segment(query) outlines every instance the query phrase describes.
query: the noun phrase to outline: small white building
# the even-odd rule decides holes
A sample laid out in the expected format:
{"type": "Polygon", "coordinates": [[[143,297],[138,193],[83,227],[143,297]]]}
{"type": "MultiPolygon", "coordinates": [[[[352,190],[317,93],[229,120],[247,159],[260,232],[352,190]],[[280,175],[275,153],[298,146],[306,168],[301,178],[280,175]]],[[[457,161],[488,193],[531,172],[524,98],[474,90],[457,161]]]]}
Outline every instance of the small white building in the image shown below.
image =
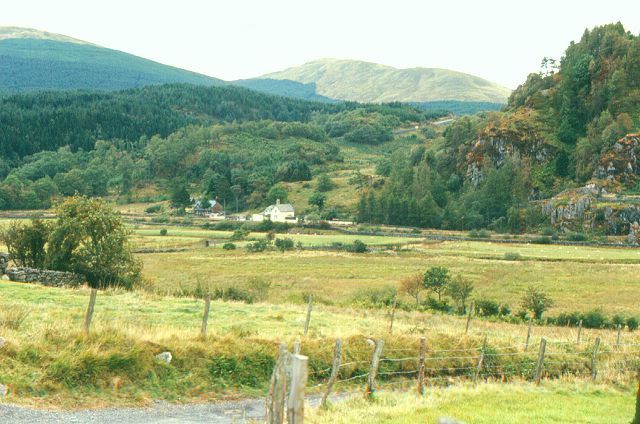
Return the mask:
{"type": "Polygon", "coordinates": [[[270,220],[273,222],[277,222],[296,223],[296,220],[294,208],[292,205],[287,203],[285,204],[280,203],[280,199],[277,199],[275,205],[270,205],[261,213],[252,215],[252,221],[260,222],[266,220],[270,220]]]}

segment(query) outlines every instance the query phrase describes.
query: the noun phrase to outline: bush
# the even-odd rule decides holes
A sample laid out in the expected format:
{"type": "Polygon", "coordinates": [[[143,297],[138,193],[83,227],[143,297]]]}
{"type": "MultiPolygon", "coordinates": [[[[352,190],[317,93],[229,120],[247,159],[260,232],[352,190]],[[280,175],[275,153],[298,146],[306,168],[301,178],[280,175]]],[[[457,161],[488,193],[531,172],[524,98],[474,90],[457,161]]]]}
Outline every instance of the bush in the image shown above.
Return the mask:
{"type": "Polygon", "coordinates": [[[168,233],[167,229],[164,228],[160,230],[160,236],[166,236],[168,233]]]}
{"type": "Polygon", "coordinates": [[[521,255],[517,252],[506,252],[504,255],[504,259],[510,261],[517,261],[521,259],[521,255]]]}
{"type": "Polygon", "coordinates": [[[397,295],[397,289],[393,286],[384,286],[386,287],[372,288],[363,288],[356,292],[352,299],[352,302],[361,306],[370,307],[387,307],[392,305],[397,295]]]}
{"type": "Polygon", "coordinates": [[[509,305],[507,304],[502,304],[504,305],[500,306],[500,315],[503,316],[509,316],[511,313],[511,309],[509,305]]]}
{"type": "Polygon", "coordinates": [[[629,330],[629,331],[633,331],[637,330],[639,326],[639,322],[637,318],[633,317],[631,317],[627,319],[626,324],[629,330]]]}
{"type": "Polygon", "coordinates": [[[558,315],[554,320],[556,325],[561,326],[577,326],[581,318],[581,314],[577,312],[563,312],[558,315]]]}
{"type": "Polygon", "coordinates": [[[289,238],[279,239],[280,238],[276,239],[274,245],[275,243],[276,248],[282,252],[289,251],[287,250],[292,250],[294,247],[294,243],[292,239],[289,238]]]}
{"type": "Polygon", "coordinates": [[[469,232],[469,237],[472,238],[488,238],[490,237],[489,233],[485,230],[473,230],[469,232]]]}
{"type": "Polygon", "coordinates": [[[588,328],[599,329],[604,328],[609,326],[609,322],[607,318],[602,311],[598,310],[593,310],[586,313],[582,316],[583,327],[588,328]]]}
{"type": "Polygon", "coordinates": [[[475,311],[477,315],[482,316],[488,317],[492,316],[496,316],[500,314],[500,306],[498,302],[490,299],[480,299],[475,301],[475,311]]]}
{"type": "Polygon", "coordinates": [[[145,209],[145,213],[151,214],[156,213],[158,213],[162,211],[162,205],[160,204],[156,204],[158,205],[153,205],[145,209]]]}
{"type": "Polygon", "coordinates": [[[533,239],[532,238],[532,243],[539,244],[549,244],[551,243],[551,239],[549,237],[545,236],[540,236],[542,237],[537,237],[533,239]]]}
{"type": "Polygon", "coordinates": [[[236,229],[230,238],[230,240],[234,241],[238,241],[242,240],[249,235],[249,231],[245,229],[236,229]]]}
{"type": "Polygon", "coordinates": [[[569,233],[566,238],[570,241],[575,241],[579,242],[588,240],[587,239],[587,236],[583,233],[575,232],[571,233],[569,233]]]}
{"type": "Polygon", "coordinates": [[[429,309],[436,311],[439,311],[447,313],[452,313],[453,309],[446,300],[439,300],[430,296],[424,301],[424,306],[429,309]]]}
{"type": "Polygon", "coordinates": [[[230,287],[226,288],[221,288],[215,289],[212,295],[212,299],[219,299],[227,301],[237,301],[244,302],[250,304],[254,302],[254,296],[247,290],[237,287],[230,287]]]}
{"type": "Polygon", "coordinates": [[[347,245],[346,248],[347,251],[355,253],[364,253],[368,252],[368,247],[365,243],[360,240],[355,240],[352,245],[347,245]]]}
{"type": "Polygon", "coordinates": [[[225,243],[222,247],[224,250],[234,250],[236,249],[236,245],[233,243],[227,242],[229,243],[225,243]]]}
{"type": "Polygon", "coordinates": [[[252,243],[249,243],[246,247],[248,251],[253,253],[266,251],[268,247],[268,243],[267,241],[263,239],[264,240],[259,240],[252,243]]]}

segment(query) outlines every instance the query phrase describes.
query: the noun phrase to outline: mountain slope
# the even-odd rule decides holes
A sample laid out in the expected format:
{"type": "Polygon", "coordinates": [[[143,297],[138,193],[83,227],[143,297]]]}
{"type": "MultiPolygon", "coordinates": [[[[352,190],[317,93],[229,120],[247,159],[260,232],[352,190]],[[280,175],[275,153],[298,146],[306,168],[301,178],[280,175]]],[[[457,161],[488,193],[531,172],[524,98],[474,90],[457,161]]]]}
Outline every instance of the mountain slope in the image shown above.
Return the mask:
{"type": "Polygon", "coordinates": [[[304,84],[315,84],[317,94],[335,99],[368,102],[422,102],[448,100],[505,103],[510,93],[509,89],[475,76],[445,69],[425,68],[400,69],[373,63],[351,60],[324,59],[265,75],[261,78],[297,81],[304,84]]]}
{"type": "Polygon", "coordinates": [[[101,47],[68,37],[25,28],[3,27],[0,31],[0,92],[16,92],[42,90],[77,89],[115,90],[170,83],[187,83],[205,85],[217,85],[225,83],[218,79],[162,64],[119,51],[101,47]]]}

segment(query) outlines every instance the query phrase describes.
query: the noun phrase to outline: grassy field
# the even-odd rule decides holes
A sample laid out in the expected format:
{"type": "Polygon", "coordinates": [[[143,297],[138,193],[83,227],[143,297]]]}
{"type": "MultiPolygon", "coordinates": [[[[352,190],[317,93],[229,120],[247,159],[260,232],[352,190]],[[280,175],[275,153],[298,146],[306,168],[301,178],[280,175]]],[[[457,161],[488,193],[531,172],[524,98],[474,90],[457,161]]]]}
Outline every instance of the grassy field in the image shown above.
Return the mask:
{"type": "Polygon", "coordinates": [[[628,423],[633,418],[635,409],[633,389],[625,387],[615,387],[566,382],[564,383],[547,383],[538,388],[529,384],[511,384],[507,386],[498,384],[483,384],[475,388],[468,386],[457,386],[444,389],[430,390],[426,396],[419,397],[412,393],[381,392],[373,403],[358,398],[334,405],[326,410],[314,410],[308,415],[307,422],[315,424],[335,424],[365,422],[374,424],[393,423],[413,424],[422,423],[435,423],[440,417],[453,417],[466,423],[473,424],[560,423],[587,423],[591,424],[628,423]]]}
{"type": "MultiPolygon", "coordinates": [[[[213,301],[207,339],[199,336],[203,305],[201,300],[150,295],[142,291],[127,292],[118,290],[99,292],[92,335],[86,339],[80,332],[89,290],[57,289],[35,285],[2,281],[0,285],[0,317],[2,333],[8,343],[0,352],[0,380],[10,388],[9,402],[53,407],[100,406],[115,404],[143,404],[153,399],[186,402],[263,395],[279,343],[302,340],[302,353],[310,356],[313,385],[327,377],[335,337],[345,339],[345,360],[359,364],[343,370],[343,378],[365,373],[370,353],[367,338],[386,339],[384,356],[391,359],[417,355],[419,336],[426,335],[430,358],[440,358],[446,352],[437,362],[445,376],[457,367],[474,366],[474,357],[465,360],[454,353],[460,349],[477,349],[485,336],[493,352],[502,352],[507,355],[493,360],[505,367],[505,379],[518,377],[507,370],[524,367],[528,376],[535,360],[537,339],[544,334],[549,340],[548,355],[554,355],[560,365],[549,364],[546,371],[552,378],[570,371],[588,377],[589,349],[597,335],[603,339],[602,360],[601,371],[601,379],[628,383],[628,375],[620,373],[620,353],[633,358],[635,346],[614,349],[615,331],[585,330],[582,347],[574,347],[575,329],[534,326],[532,348],[521,355],[527,327],[497,322],[474,320],[469,335],[464,335],[465,319],[451,316],[404,312],[397,313],[393,336],[388,333],[389,318],[384,310],[362,310],[318,305],[314,308],[309,335],[302,336],[306,308],[302,305],[261,303],[255,304],[213,301]],[[170,366],[156,361],[153,356],[164,351],[172,352],[174,359],[170,366]]],[[[390,372],[401,371],[415,364],[403,362],[389,362],[384,369],[390,372]]],[[[623,343],[634,345],[640,344],[638,334],[624,334],[623,343]]],[[[433,381],[450,384],[436,373],[433,381]]],[[[450,376],[465,379],[468,374],[450,376]]],[[[360,388],[341,385],[340,389],[360,388]]]]}
{"type": "MultiPolygon", "coordinates": [[[[556,303],[550,314],[564,311],[586,311],[600,308],[609,313],[638,314],[637,300],[640,296],[640,264],[615,262],[634,260],[638,250],[607,248],[584,248],[577,250],[563,246],[546,246],[542,248],[526,245],[507,246],[478,242],[444,242],[424,244],[407,252],[383,251],[366,254],[327,251],[269,252],[251,254],[242,249],[231,252],[210,248],[171,253],[141,255],[150,286],[161,292],[169,293],[179,288],[194,287],[198,284],[214,287],[233,285],[258,277],[271,281],[273,286],[269,299],[273,302],[302,302],[304,293],[311,293],[321,302],[346,305],[359,290],[369,287],[397,286],[404,277],[416,273],[422,273],[430,266],[447,266],[455,274],[463,275],[475,284],[475,297],[489,298],[509,304],[515,311],[526,288],[531,285],[545,289],[556,303]],[[523,252],[523,260],[509,261],[502,259],[506,250],[523,252]]],[[[330,240],[332,236],[299,236],[311,240],[330,240]]]]}
{"type": "MultiPolygon", "coordinates": [[[[454,274],[461,274],[475,283],[475,298],[491,298],[517,309],[524,289],[531,284],[544,288],[557,303],[549,313],[600,308],[608,314],[638,315],[640,257],[638,249],[600,248],[478,242],[436,242],[421,238],[345,235],[322,231],[283,235],[312,248],[361,239],[375,249],[366,255],[330,250],[248,253],[243,240],[233,252],[220,248],[234,233],[171,225],[159,226],[134,224],[132,240],[136,249],[186,249],[181,251],[138,254],[144,266],[144,286],[134,291],[109,290],[99,293],[92,335],[87,339],[79,332],[88,297],[88,289],[57,289],[0,280],[0,332],[8,343],[0,352],[0,382],[9,386],[9,402],[56,407],[99,406],[118,404],[141,405],[155,398],[179,402],[216,400],[264,394],[279,342],[302,340],[302,353],[311,356],[312,384],[317,384],[331,362],[331,353],[336,336],[346,339],[346,359],[366,364],[371,353],[366,339],[385,338],[385,354],[389,359],[416,355],[420,335],[426,336],[430,356],[437,357],[440,350],[479,348],[485,336],[489,347],[508,356],[498,360],[504,379],[530,378],[539,339],[543,336],[549,340],[548,353],[557,358],[548,365],[547,376],[590,375],[590,350],[596,337],[602,337],[602,358],[607,358],[598,380],[629,385],[629,376],[621,374],[630,361],[616,362],[617,349],[627,355],[636,355],[637,347],[615,348],[616,331],[584,329],[581,346],[575,346],[576,328],[534,326],[530,351],[521,354],[528,329],[523,325],[474,319],[468,336],[464,333],[465,317],[398,310],[393,335],[389,335],[389,308],[367,309],[353,302],[361,290],[398,285],[403,278],[436,265],[448,266],[454,274]],[[203,302],[192,297],[196,289],[251,287],[254,281],[271,283],[257,304],[213,300],[207,339],[199,336],[203,302]],[[311,293],[315,301],[309,336],[302,336],[306,310],[305,297],[311,293]],[[168,366],[153,359],[161,351],[171,351],[175,360],[168,366]],[[505,260],[506,253],[519,253],[519,260],[505,260]],[[167,236],[159,236],[161,227],[169,230],[167,236]],[[204,247],[203,240],[211,240],[211,247],[204,247]]],[[[420,408],[409,410],[410,401],[397,394],[382,394],[373,407],[383,423],[392,410],[406,422],[430,420],[436,415],[453,409],[467,390],[474,394],[471,406],[489,402],[489,389],[474,390],[462,387],[420,400],[420,408]]],[[[533,389],[524,384],[514,391],[533,410],[555,402],[570,402],[575,393],[565,388],[533,389]]],[[[475,364],[449,356],[431,379],[436,385],[468,380],[468,374],[458,375],[454,370],[475,364]]],[[[623,397],[619,390],[576,388],[581,398],[615,402],[623,397]]],[[[337,409],[313,414],[313,422],[324,422],[353,413],[337,409]]],[[[500,415],[491,406],[487,421],[471,421],[462,409],[459,418],[474,422],[504,422],[508,409],[500,415]]],[[[640,345],[640,332],[623,332],[621,341],[626,345],[640,345]]],[[[494,397],[507,405],[516,400],[505,390],[497,390],[494,397]]],[[[364,364],[345,370],[344,379],[367,372],[364,364]]],[[[343,406],[356,414],[365,407],[356,401],[343,406]]],[[[248,241],[266,237],[265,233],[250,233],[248,241]]],[[[553,422],[554,416],[540,415],[540,420],[553,422]]],[[[340,390],[360,389],[357,382],[340,390]]],[[[388,371],[402,371],[406,365],[398,365],[388,371]]]]}

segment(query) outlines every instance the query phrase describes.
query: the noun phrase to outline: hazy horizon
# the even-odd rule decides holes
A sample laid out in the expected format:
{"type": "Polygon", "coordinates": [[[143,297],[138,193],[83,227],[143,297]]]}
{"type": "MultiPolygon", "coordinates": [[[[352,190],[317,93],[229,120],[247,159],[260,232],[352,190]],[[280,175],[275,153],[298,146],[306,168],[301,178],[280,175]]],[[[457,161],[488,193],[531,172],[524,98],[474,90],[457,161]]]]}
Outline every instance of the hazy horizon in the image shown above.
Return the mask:
{"type": "Polygon", "coordinates": [[[626,0],[614,0],[604,3],[594,1],[561,3],[541,0],[529,11],[515,4],[494,0],[485,2],[457,1],[431,7],[423,2],[399,0],[388,6],[381,2],[354,1],[344,5],[335,0],[319,1],[280,0],[267,3],[249,0],[213,3],[199,0],[186,0],[177,5],[166,2],[137,1],[85,2],[77,0],[62,0],[53,4],[36,0],[25,0],[5,8],[0,19],[0,26],[26,27],[61,34],[163,63],[226,80],[251,78],[323,58],[352,59],[378,63],[399,68],[443,68],[475,75],[512,88],[523,82],[528,74],[537,70],[543,56],[559,58],[569,42],[579,40],[585,28],[620,21],[635,35],[640,31],[640,4],[626,0]]]}

